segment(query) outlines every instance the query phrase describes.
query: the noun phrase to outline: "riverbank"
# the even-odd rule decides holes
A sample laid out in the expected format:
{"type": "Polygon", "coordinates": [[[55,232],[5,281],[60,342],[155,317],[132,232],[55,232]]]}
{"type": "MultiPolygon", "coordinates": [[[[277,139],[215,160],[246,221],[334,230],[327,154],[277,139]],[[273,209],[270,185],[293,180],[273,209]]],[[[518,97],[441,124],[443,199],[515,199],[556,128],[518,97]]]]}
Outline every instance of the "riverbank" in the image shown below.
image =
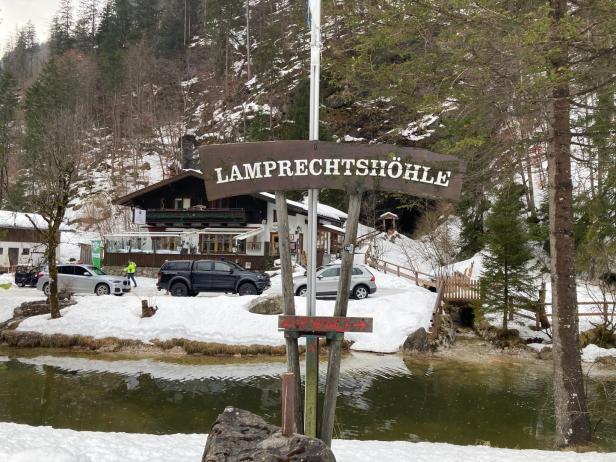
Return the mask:
{"type": "MultiPolygon", "coordinates": [[[[52,460],[56,462],[116,462],[120,460],[135,462],[166,462],[171,461],[200,462],[208,435],[202,434],[150,435],[144,434],[84,432],[46,427],[37,427],[8,423],[0,423],[0,459],[12,462],[38,462],[42,460],[52,460]]],[[[344,440],[333,440],[332,448],[338,462],[401,462],[405,461],[428,462],[435,460],[442,462],[476,462],[480,461],[537,462],[613,462],[615,453],[600,453],[594,452],[582,453],[530,450],[499,449],[483,446],[461,446],[439,443],[421,443],[344,440]]]]}
{"type": "MultiPolygon", "coordinates": [[[[498,364],[509,363],[513,365],[531,365],[545,368],[550,371],[553,366],[550,344],[536,344],[542,348],[520,346],[508,348],[501,348],[476,335],[469,330],[463,330],[462,335],[458,335],[454,344],[449,348],[442,348],[430,354],[436,358],[464,363],[485,364],[498,364]]],[[[605,361],[600,358],[612,358],[616,353],[616,349],[603,349],[593,345],[589,345],[582,350],[582,364],[585,374],[592,377],[605,377],[616,380],[616,365],[611,361],[605,361]]]]}
{"type": "MultiPolygon", "coordinates": [[[[164,352],[196,354],[284,354],[284,337],[278,326],[278,316],[250,313],[249,304],[259,297],[215,294],[208,294],[187,298],[172,297],[156,291],[154,279],[138,278],[138,288],[124,297],[81,295],[75,296],[75,304],[63,309],[61,319],[52,319],[46,314],[26,318],[13,328],[4,330],[0,338],[6,344],[17,347],[44,347],[77,348],[99,351],[125,351],[164,352]],[[141,318],[141,300],[146,300],[158,309],[153,317],[141,318]]],[[[350,333],[345,336],[353,350],[380,353],[393,353],[398,351],[410,332],[429,327],[435,296],[432,292],[390,275],[377,274],[378,292],[363,300],[350,300],[348,310],[349,316],[374,318],[374,331],[368,334],[350,333]]],[[[41,300],[41,294],[34,289],[22,289],[14,287],[2,294],[7,306],[15,307],[29,296],[41,300]]],[[[318,299],[317,316],[333,316],[335,301],[318,299]]],[[[306,298],[295,297],[296,313],[301,315],[306,313],[306,298]]],[[[266,294],[280,294],[279,277],[272,280],[272,287],[266,294]]]]}

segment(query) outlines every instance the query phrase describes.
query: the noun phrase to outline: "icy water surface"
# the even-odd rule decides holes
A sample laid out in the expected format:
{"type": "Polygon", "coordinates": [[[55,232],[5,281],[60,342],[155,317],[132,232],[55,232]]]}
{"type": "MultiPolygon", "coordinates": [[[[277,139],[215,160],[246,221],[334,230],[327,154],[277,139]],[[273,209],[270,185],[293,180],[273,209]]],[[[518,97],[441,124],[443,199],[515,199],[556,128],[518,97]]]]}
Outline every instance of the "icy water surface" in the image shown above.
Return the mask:
{"type": "MultiPolygon", "coordinates": [[[[274,361],[257,362],[253,360],[168,362],[149,360],[106,360],[80,356],[25,355],[24,350],[0,350],[0,417],[1,421],[83,430],[131,432],[160,434],[181,433],[206,433],[217,415],[229,404],[258,413],[274,424],[279,422],[279,374],[285,371],[284,363],[274,361]]],[[[457,444],[489,444],[493,446],[517,448],[551,448],[553,428],[549,364],[517,364],[513,362],[466,363],[430,358],[404,361],[401,357],[355,354],[343,360],[336,430],[338,438],[447,442],[457,444]]],[[[589,380],[589,390],[597,443],[606,450],[616,451],[616,381],[612,379],[589,380]]]]}

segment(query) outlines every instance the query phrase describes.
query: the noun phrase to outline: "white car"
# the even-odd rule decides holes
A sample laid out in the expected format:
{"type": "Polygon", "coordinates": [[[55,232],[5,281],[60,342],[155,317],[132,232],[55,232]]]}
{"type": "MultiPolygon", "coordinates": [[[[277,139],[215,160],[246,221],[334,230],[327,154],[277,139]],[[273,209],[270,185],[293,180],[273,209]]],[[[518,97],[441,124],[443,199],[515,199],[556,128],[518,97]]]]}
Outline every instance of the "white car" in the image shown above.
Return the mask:
{"type": "MultiPolygon", "coordinates": [[[[375,293],[377,289],[374,275],[364,266],[357,265],[353,267],[350,288],[350,295],[357,299],[363,299],[367,298],[369,294],[375,293]]],[[[329,265],[317,269],[317,280],[316,284],[317,292],[317,296],[335,296],[338,291],[338,284],[341,266],[339,265],[329,265]]],[[[294,286],[294,293],[299,296],[306,296],[307,288],[307,275],[293,278],[294,286]]]]}
{"type": "MultiPolygon", "coordinates": [[[[131,291],[130,283],[126,278],[108,275],[98,268],[90,265],[76,264],[67,264],[63,265],[58,265],[58,289],[61,291],[67,291],[75,293],[92,293],[98,295],[109,295],[111,294],[119,296],[131,291]]],[[[37,289],[41,290],[48,296],[50,291],[49,273],[45,271],[38,274],[37,289]]]]}

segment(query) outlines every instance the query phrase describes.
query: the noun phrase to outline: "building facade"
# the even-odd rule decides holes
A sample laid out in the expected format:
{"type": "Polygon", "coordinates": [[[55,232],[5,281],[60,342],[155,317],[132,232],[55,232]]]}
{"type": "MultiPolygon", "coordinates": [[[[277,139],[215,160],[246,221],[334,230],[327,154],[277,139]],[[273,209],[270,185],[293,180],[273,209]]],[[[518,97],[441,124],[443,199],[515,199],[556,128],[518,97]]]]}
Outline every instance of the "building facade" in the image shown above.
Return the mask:
{"type": "MultiPolygon", "coordinates": [[[[42,237],[40,233],[36,228],[43,230],[47,228],[47,225],[40,215],[30,213],[29,214],[10,211],[0,211],[0,272],[5,272],[14,271],[15,266],[38,266],[44,263],[45,257],[45,246],[42,242],[42,237]]],[[[58,236],[58,243],[60,240],[60,236],[58,236]]],[[[61,229],[65,230],[65,226],[61,229]]]]}
{"type": "MultiPolygon", "coordinates": [[[[103,265],[108,266],[120,266],[130,258],[140,266],[159,267],[165,260],[180,259],[223,259],[235,262],[247,268],[262,269],[278,257],[278,222],[274,195],[269,193],[243,195],[212,201],[207,198],[202,175],[199,171],[188,170],[180,174],[129,194],[116,200],[116,204],[131,208],[132,220],[140,226],[138,231],[105,235],[103,265]]],[[[318,212],[318,253],[319,265],[337,257],[344,234],[343,226],[347,214],[333,208],[320,204],[318,212]]],[[[305,263],[308,209],[303,203],[288,201],[289,224],[292,254],[299,263],[305,263]]]]}

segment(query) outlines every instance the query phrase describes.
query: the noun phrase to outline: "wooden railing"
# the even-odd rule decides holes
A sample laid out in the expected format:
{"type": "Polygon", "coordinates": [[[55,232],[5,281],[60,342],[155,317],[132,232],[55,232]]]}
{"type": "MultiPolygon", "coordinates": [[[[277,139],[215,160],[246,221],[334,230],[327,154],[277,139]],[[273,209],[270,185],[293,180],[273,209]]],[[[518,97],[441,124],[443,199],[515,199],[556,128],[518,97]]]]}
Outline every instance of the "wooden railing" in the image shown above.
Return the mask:
{"type": "MultiPolygon", "coordinates": [[[[613,322],[616,318],[616,303],[604,301],[577,301],[578,313],[578,317],[602,317],[605,322],[613,322]],[[590,307],[598,307],[600,311],[580,311],[580,307],[590,307]]],[[[526,306],[514,306],[514,312],[517,316],[534,321],[537,328],[545,328],[550,327],[547,317],[551,318],[554,314],[545,312],[545,306],[552,305],[552,302],[534,302],[535,310],[526,306]]]]}
{"type": "Polygon", "coordinates": [[[372,266],[376,265],[376,269],[378,270],[414,281],[416,285],[431,288],[436,288],[436,277],[430,274],[419,271],[409,268],[384,260],[379,259],[373,260],[370,258],[368,254],[365,254],[364,261],[365,264],[371,264],[372,266]]]}
{"type": "Polygon", "coordinates": [[[373,230],[356,238],[356,247],[360,247],[364,242],[373,238],[377,236],[382,232],[378,230],[373,230]]]}
{"type": "Polygon", "coordinates": [[[201,210],[195,209],[151,209],[146,211],[146,223],[177,223],[181,224],[196,223],[208,223],[212,222],[233,223],[247,222],[247,214],[245,209],[235,208],[237,209],[205,209],[201,210]]]}

